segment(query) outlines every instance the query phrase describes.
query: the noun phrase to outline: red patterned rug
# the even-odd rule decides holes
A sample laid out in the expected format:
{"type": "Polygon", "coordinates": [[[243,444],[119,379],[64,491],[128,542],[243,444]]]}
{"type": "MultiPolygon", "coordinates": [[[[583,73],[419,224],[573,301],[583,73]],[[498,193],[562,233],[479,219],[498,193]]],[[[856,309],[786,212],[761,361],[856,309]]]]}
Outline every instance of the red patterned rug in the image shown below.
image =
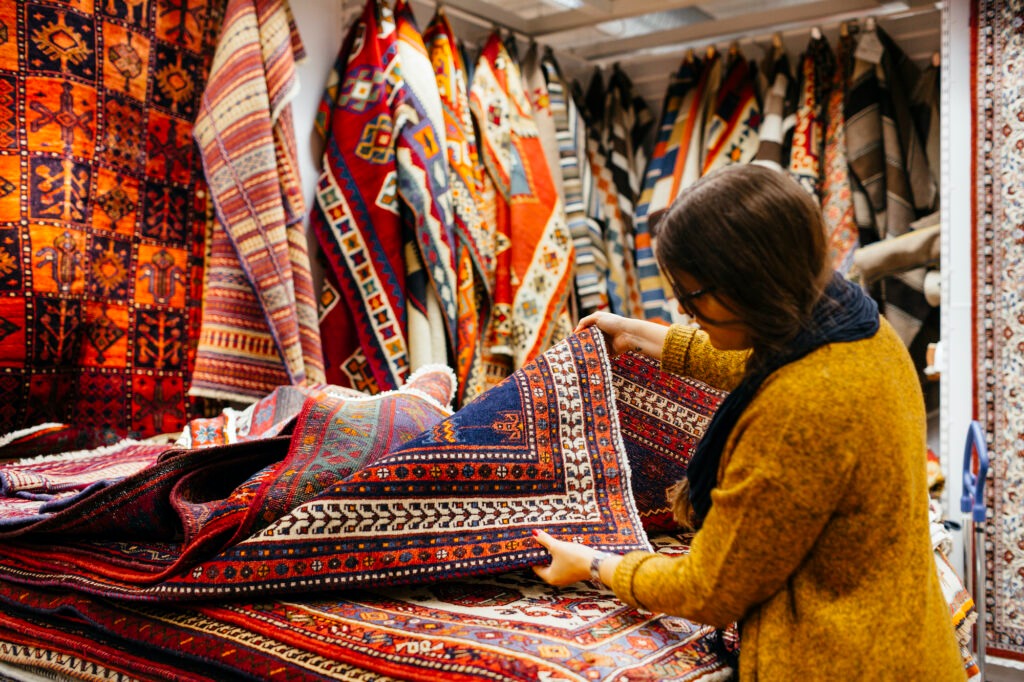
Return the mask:
{"type": "MultiPolygon", "coordinates": [[[[90,661],[144,679],[165,679],[169,667],[177,680],[233,679],[237,677],[280,680],[375,679],[492,681],[533,680],[626,680],[705,681],[726,679],[729,675],[710,648],[709,629],[678,618],[639,612],[622,604],[607,591],[584,583],[561,589],[541,584],[531,573],[519,573],[371,592],[359,590],[317,600],[249,602],[170,606],[121,603],[0,583],[0,661],[28,663],[66,674],[90,661]]],[[[681,552],[680,540],[666,537],[657,542],[668,554],[681,552]]]]}
{"type": "Polygon", "coordinates": [[[617,356],[613,362],[613,383],[620,426],[630,466],[632,487],[641,519],[647,532],[677,529],[666,495],[667,488],[684,477],[691,457],[711,418],[726,394],[701,382],[661,371],[660,363],[641,353],[628,352],[617,356]]]}
{"type": "Polygon", "coordinates": [[[44,519],[0,532],[0,576],[25,584],[60,585],[102,595],[145,600],[222,597],[258,593],[310,592],[349,586],[391,585],[503,572],[540,563],[546,554],[531,537],[533,527],[618,551],[648,547],[632,495],[627,457],[617,418],[609,359],[599,332],[590,329],[563,342],[450,418],[436,396],[454,389],[449,370],[432,370],[413,377],[403,390],[367,397],[324,397],[307,401],[290,437],[195,450],[170,450],[153,466],[93,494],[44,519]]]}
{"type": "Polygon", "coordinates": [[[125,441],[115,445],[94,450],[43,457],[6,465],[0,468],[0,530],[25,526],[49,517],[78,500],[89,496],[110,485],[155,463],[161,453],[171,446],[125,441]]]}
{"type": "Polygon", "coordinates": [[[128,435],[146,436],[180,430],[191,413],[185,395],[194,358],[188,339],[195,338],[202,295],[202,237],[206,219],[203,171],[190,134],[223,14],[223,0],[112,1],[108,2],[3,2],[0,10],[0,182],[0,433],[46,422],[72,423],[85,434],[81,442],[86,448],[128,435]]]}
{"type": "Polygon", "coordinates": [[[976,418],[984,425],[991,461],[987,505],[991,512],[987,530],[987,641],[989,653],[1024,660],[1024,525],[1021,521],[1024,496],[1024,410],[1020,409],[1024,375],[1021,359],[1024,334],[1024,299],[1021,295],[1021,268],[1024,263],[1024,240],[1020,239],[1024,216],[1021,180],[1024,176],[1024,92],[1020,87],[1024,65],[1024,1],[999,2],[978,0],[972,4],[972,52],[975,123],[973,146],[976,154],[974,172],[974,284],[975,382],[976,418]]]}

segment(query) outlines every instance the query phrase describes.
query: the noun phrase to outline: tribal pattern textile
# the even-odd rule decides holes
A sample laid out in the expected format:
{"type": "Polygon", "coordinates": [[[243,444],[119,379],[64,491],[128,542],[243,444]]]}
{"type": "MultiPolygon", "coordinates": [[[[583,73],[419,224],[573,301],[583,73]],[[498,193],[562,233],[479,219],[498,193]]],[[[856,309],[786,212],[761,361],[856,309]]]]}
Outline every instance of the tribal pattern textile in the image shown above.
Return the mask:
{"type": "Polygon", "coordinates": [[[160,454],[169,449],[169,445],[150,444],[127,440],[114,445],[92,450],[40,457],[4,465],[0,469],[0,529],[14,528],[36,522],[54,514],[70,504],[145,468],[155,463],[160,454]]]}
{"type": "Polygon", "coordinates": [[[730,54],[730,61],[726,75],[716,95],[705,132],[705,156],[701,175],[705,175],[724,166],[749,163],[755,158],[759,147],[758,131],[761,123],[761,110],[757,97],[753,69],[741,53],[730,54]]]}
{"type": "Polygon", "coordinates": [[[115,0],[99,3],[5,2],[0,14],[0,134],[0,386],[0,433],[52,421],[76,425],[90,447],[128,435],[147,436],[180,430],[193,408],[185,396],[195,358],[188,340],[197,336],[201,296],[205,179],[190,135],[223,14],[223,0],[157,0],[144,3],[115,0]]]}
{"type": "Polygon", "coordinates": [[[490,314],[491,299],[490,288],[494,277],[493,228],[485,223],[479,207],[482,202],[482,173],[470,109],[466,67],[451,27],[443,9],[439,9],[423,37],[431,59],[443,107],[446,125],[447,159],[451,172],[449,180],[456,238],[456,257],[458,300],[458,327],[454,357],[459,386],[457,404],[462,405],[476,397],[487,388],[483,354],[485,324],[490,314]]]}
{"type": "Polygon", "coordinates": [[[544,76],[560,154],[559,170],[555,173],[560,176],[567,223],[573,240],[576,257],[575,270],[576,294],[578,298],[580,317],[608,307],[607,257],[605,253],[604,238],[598,218],[601,213],[597,198],[598,193],[588,157],[586,124],[574,100],[552,52],[547,48],[540,64],[544,76]]]}
{"type": "Polygon", "coordinates": [[[614,189],[605,189],[606,202],[617,201],[617,206],[606,206],[607,212],[612,215],[605,225],[605,249],[608,265],[609,302],[611,311],[628,317],[640,317],[642,307],[638,277],[635,265],[635,236],[634,223],[635,203],[639,197],[644,167],[637,165],[646,159],[644,144],[653,123],[649,110],[640,98],[635,95],[632,84],[627,75],[616,65],[609,80],[603,108],[604,122],[599,128],[604,164],[600,171],[593,170],[600,186],[605,186],[610,182],[614,189]]]}
{"type": "Polygon", "coordinates": [[[448,148],[446,140],[446,121],[433,66],[408,4],[400,0],[395,7],[399,69],[401,82],[395,118],[398,191],[402,204],[403,234],[407,281],[408,344],[412,371],[432,363],[445,364],[455,347],[458,319],[457,277],[455,267],[455,242],[449,182],[448,148]]]}
{"type": "Polygon", "coordinates": [[[669,207],[676,196],[680,186],[683,170],[698,114],[694,107],[697,101],[697,86],[702,70],[701,62],[691,54],[686,56],[677,72],[670,81],[662,109],[663,113],[652,157],[645,174],[642,192],[636,208],[635,225],[636,262],[644,317],[667,322],[672,319],[668,304],[672,296],[654,256],[654,238],[650,224],[650,216],[669,207]]]}
{"type": "MultiPolygon", "coordinates": [[[[60,673],[91,660],[143,679],[193,680],[246,678],[291,680],[374,679],[490,681],[659,679],[674,682],[726,680],[729,671],[713,651],[709,629],[679,618],[637,611],[622,604],[608,591],[583,583],[562,589],[546,585],[527,572],[410,587],[376,591],[355,590],[327,598],[164,606],[120,603],[0,583],[0,661],[28,664],[26,650],[39,657],[38,663],[60,673]],[[58,629],[71,632],[63,641],[52,634],[58,629]],[[57,651],[66,654],[65,669],[58,665],[57,651]],[[113,654],[119,650],[127,652],[120,660],[113,654]],[[32,641],[12,647],[9,641],[32,641]],[[148,657],[153,668],[141,667],[148,657]]],[[[684,551],[680,539],[663,535],[657,542],[666,555],[684,551]]]]}
{"type": "Polygon", "coordinates": [[[1024,457],[1019,456],[1024,436],[1024,413],[1020,406],[1020,395],[1024,387],[1024,367],[1020,347],[1024,334],[1024,300],[1021,296],[1020,274],[1024,259],[1024,244],[1018,232],[1024,223],[1024,197],[1021,193],[1021,179],[1024,175],[1024,95],[1020,87],[1020,75],[1024,67],[1024,34],[1020,29],[1020,18],[1024,13],[1024,2],[980,0],[972,5],[976,14],[972,17],[972,92],[976,114],[974,134],[974,283],[975,385],[976,417],[985,428],[992,473],[985,503],[991,514],[986,530],[987,575],[986,622],[988,653],[1024,661],[1024,527],[1020,502],[1024,499],[1024,457]]]}
{"type": "Polygon", "coordinates": [[[605,94],[605,102],[603,111],[604,123],[601,127],[602,141],[608,152],[608,163],[618,192],[623,213],[631,217],[635,214],[634,205],[639,197],[647,156],[644,144],[653,125],[653,118],[645,102],[635,94],[633,84],[624,71],[616,63],[613,67],[605,94]]]}
{"type": "Polygon", "coordinates": [[[799,97],[789,157],[788,172],[803,188],[817,200],[819,199],[825,126],[826,107],[829,103],[828,96],[834,78],[835,60],[827,39],[823,37],[811,39],[801,60],[799,79],[799,97]]]}
{"type": "Polygon", "coordinates": [[[834,269],[845,275],[850,269],[854,252],[858,245],[859,236],[855,219],[849,168],[846,152],[846,122],[844,112],[844,101],[847,88],[848,67],[852,51],[852,38],[843,36],[837,49],[836,63],[826,110],[827,122],[825,131],[822,179],[821,209],[829,235],[829,258],[834,269]]]}
{"type": "Polygon", "coordinates": [[[243,410],[225,408],[220,416],[209,418],[197,418],[190,421],[175,442],[175,446],[181,448],[193,448],[208,447],[273,437],[281,434],[293,424],[307,399],[327,394],[339,397],[366,397],[363,393],[350,389],[333,386],[312,385],[308,386],[281,386],[243,410]]]}
{"type": "Polygon", "coordinates": [[[297,95],[296,61],[305,56],[286,0],[229,0],[224,25],[193,132],[204,164],[218,223],[212,230],[203,296],[203,316],[191,395],[250,402],[280,385],[325,380],[312,279],[303,223],[305,208],[298,168],[290,101],[297,95]]]}
{"type": "MultiPolygon", "coordinates": [[[[163,681],[182,679],[183,662],[169,663],[155,651],[139,652],[137,647],[118,644],[95,630],[87,630],[80,624],[63,620],[58,622],[36,614],[16,613],[5,609],[0,611],[0,680],[7,682],[54,680],[85,680],[93,682],[127,682],[131,680],[163,681]],[[59,627],[59,638],[54,634],[59,627]]],[[[215,678],[203,675],[200,668],[187,671],[188,679],[195,682],[214,682],[215,678]]],[[[62,601],[62,597],[47,597],[40,605],[40,610],[46,611],[62,601]]]]}
{"type": "Polygon", "coordinates": [[[274,439],[198,450],[166,452],[155,466],[96,493],[41,522],[0,534],[0,577],[22,583],[63,586],[98,595],[153,601],[225,597],[243,594],[305,592],[361,586],[381,586],[498,573],[541,563],[546,554],[531,537],[533,527],[615,551],[649,548],[631,491],[627,456],[618,423],[611,370],[603,339],[590,329],[561,343],[446,420],[437,396],[455,392],[450,371],[432,370],[414,376],[403,390],[362,398],[328,398],[307,401],[290,440],[274,439]],[[76,538],[60,546],[28,542],[55,534],[76,538]]]}
{"type": "Polygon", "coordinates": [[[563,208],[566,200],[562,179],[560,146],[557,136],[554,113],[548,88],[548,81],[541,66],[542,55],[540,46],[535,42],[531,42],[526,55],[520,65],[522,79],[531,108],[533,121],[537,127],[539,140],[544,152],[557,195],[562,199],[563,208]]]}
{"type": "Polygon", "coordinates": [[[495,192],[497,228],[496,247],[496,281],[493,289],[492,328],[487,350],[490,355],[511,356],[514,368],[525,365],[572,329],[567,310],[574,258],[572,242],[560,200],[555,191],[518,68],[506,50],[498,34],[493,33],[479,56],[470,92],[471,105],[479,130],[480,153],[495,192]]]}
{"type": "Polygon", "coordinates": [[[697,381],[661,371],[659,363],[645,355],[631,351],[617,356],[613,363],[613,377],[620,424],[630,464],[632,488],[642,522],[648,532],[674,529],[678,527],[666,497],[666,489],[685,477],[688,463],[714,412],[727,394],[697,381]]]}
{"type": "Polygon", "coordinates": [[[611,169],[607,147],[590,135],[587,141],[588,156],[598,204],[598,214],[603,218],[604,236],[600,250],[603,255],[602,262],[607,264],[605,279],[607,286],[607,307],[611,312],[627,317],[638,317],[641,305],[633,258],[633,250],[628,248],[631,242],[632,218],[623,211],[623,203],[611,169]]]}
{"type": "Polygon", "coordinates": [[[363,13],[352,25],[337,60],[317,117],[326,136],[323,165],[309,222],[328,262],[320,302],[320,325],[327,382],[371,393],[398,388],[408,374],[410,362],[407,333],[405,261],[398,191],[398,174],[395,151],[396,109],[403,92],[397,59],[396,28],[390,11],[374,0],[367,0],[363,13]]]}
{"type": "MultiPolygon", "coordinates": [[[[671,183],[668,187],[667,206],[681,192],[699,179],[705,166],[707,134],[715,109],[723,68],[721,55],[712,49],[704,61],[696,67],[697,79],[691,90],[687,90],[677,115],[671,141],[678,140],[678,149],[674,155],[674,164],[671,169],[671,183]]],[[[638,265],[643,263],[640,273],[641,296],[645,296],[644,313],[647,319],[667,323],[681,320],[672,299],[671,288],[661,273],[654,257],[656,235],[647,224],[647,236],[637,233],[638,265]]],[[[662,172],[668,177],[669,168],[667,164],[662,172]]],[[[646,215],[651,216],[655,212],[648,207],[646,215]]]]}

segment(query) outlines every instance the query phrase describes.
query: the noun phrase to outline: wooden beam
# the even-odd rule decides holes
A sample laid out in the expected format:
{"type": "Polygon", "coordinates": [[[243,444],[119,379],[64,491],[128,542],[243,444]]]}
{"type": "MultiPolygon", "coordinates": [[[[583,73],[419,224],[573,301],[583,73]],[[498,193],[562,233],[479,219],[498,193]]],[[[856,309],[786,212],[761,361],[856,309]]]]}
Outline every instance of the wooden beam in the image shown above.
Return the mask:
{"type": "Polygon", "coordinates": [[[722,20],[703,22],[664,31],[618,40],[605,41],[588,46],[577,47],[569,51],[580,57],[593,61],[609,61],[667,46],[694,46],[747,37],[753,34],[785,29],[792,24],[803,24],[838,20],[845,17],[854,18],[870,13],[880,17],[885,13],[876,0],[823,0],[816,2],[740,15],[722,20]]]}
{"type": "Polygon", "coordinates": [[[532,19],[529,27],[532,35],[536,38],[547,37],[552,44],[558,43],[552,37],[556,34],[592,26],[596,23],[639,16],[655,12],[664,12],[696,5],[703,0],[607,0],[599,5],[591,0],[583,0],[588,7],[555,13],[532,19]],[[608,9],[599,12],[594,11],[604,4],[608,9]]]}
{"type": "Polygon", "coordinates": [[[499,6],[477,0],[443,0],[443,6],[453,9],[465,15],[469,15],[482,21],[490,23],[497,27],[513,31],[527,37],[532,35],[529,21],[512,11],[506,10],[499,6]]]}

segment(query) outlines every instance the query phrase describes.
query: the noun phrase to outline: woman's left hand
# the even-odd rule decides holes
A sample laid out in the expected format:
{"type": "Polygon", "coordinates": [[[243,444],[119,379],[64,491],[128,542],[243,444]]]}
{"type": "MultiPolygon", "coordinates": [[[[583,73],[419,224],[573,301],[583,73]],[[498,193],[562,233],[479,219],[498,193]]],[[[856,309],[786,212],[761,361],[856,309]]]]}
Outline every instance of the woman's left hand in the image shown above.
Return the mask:
{"type": "Polygon", "coordinates": [[[534,534],[536,540],[552,554],[552,562],[546,566],[534,566],[533,570],[544,581],[555,586],[564,586],[590,579],[590,562],[598,551],[588,546],[556,539],[543,531],[537,530],[534,534]]]}

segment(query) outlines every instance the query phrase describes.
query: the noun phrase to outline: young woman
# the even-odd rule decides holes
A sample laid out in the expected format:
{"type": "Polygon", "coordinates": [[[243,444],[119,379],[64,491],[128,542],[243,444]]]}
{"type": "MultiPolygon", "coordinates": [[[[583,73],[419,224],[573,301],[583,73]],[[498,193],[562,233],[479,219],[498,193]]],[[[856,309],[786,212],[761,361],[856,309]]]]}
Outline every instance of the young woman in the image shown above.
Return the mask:
{"type": "Polygon", "coordinates": [[[731,167],[705,177],[680,196],[660,222],[656,253],[680,306],[701,327],[667,326],[597,312],[581,321],[579,328],[595,325],[605,333],[613,354],[636,348],[661,359],[663,368],[732,391],[713,419],[690,464],[686,482],[674,488],[676,518],[697,528],[688,556],[673,558],[642,552],[613,556],[539,532],[536,539],[552,554],[551,564],[534,570],[550,584],[563,585],[597,576],[628,604],[720,627],[740,622],[739,678],[754,680],[961,680],[965,675],[946,602],[940,590],[929,536],[924,405],[915,369],[903,345],[872,300],[830,270],[821,211],[804,190],[782,173],[752,165],[731,167]]]}

